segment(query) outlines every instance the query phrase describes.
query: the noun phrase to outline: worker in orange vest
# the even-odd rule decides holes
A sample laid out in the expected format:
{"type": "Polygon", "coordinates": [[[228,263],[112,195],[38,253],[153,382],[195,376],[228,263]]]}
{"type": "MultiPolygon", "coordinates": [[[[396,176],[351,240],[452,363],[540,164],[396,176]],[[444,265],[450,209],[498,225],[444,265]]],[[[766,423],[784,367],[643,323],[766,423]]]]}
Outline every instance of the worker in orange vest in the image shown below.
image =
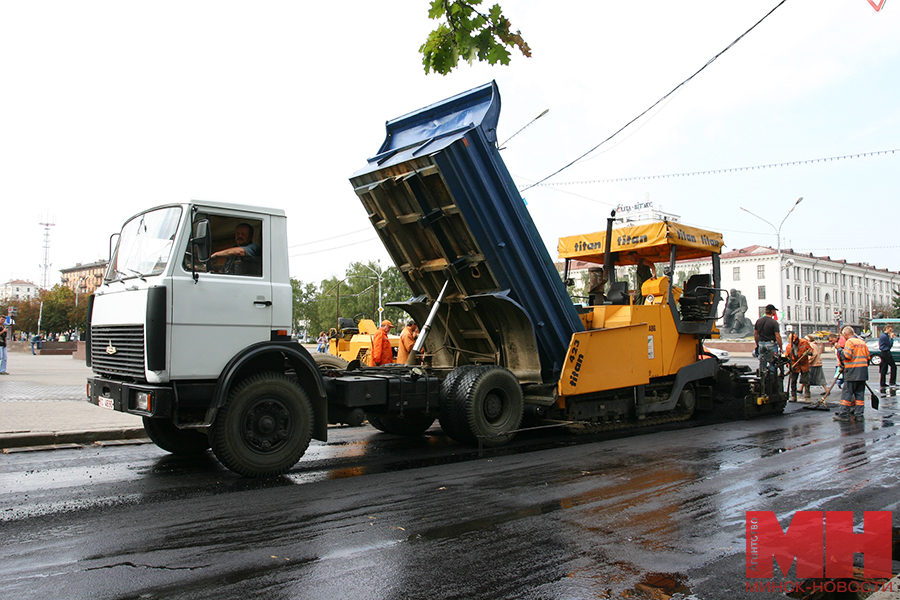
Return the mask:
{"type": "Polygon", "coordinates": [[[798,334],[792,331],[788,336],[788,345],[785,351],[785,355],[789,360],[790,373],[789,378],[790,402],[797,402],[798,386],[798,378],[800,383],[805,385],[804,392],[805,399],[809,400],[811,396],[808,384],[808,374],[810,367],[810,358],[812,350],[808,341],[798,336],[798,334]]]}
{"type": "Polygon", "coordinates": [[[841,398],[841,407],[839,412],[833,419],[837,421],[863,420],[865,405],[864,398],[868,376],[869,351],[865,342],[856,336],[852,327],[848,326],[841,331],[846,341],[844,347],[840,352],[840,356],[843,362],[844,372],[844,383],[841,398]]]}
{"type": "Polygon", "coordinates": [[[387,336],[393,327],[391,321],[387,320],[383,320],[380,327],[373,337],[372,342],[372,366],[377,366],[392,363],[394,359],[390,341],[387,336]]]}
{"type": "Polygon", "coordinates": [[[414,346],[418,333],[418,329],[417,325],[413,320],[409,320],[401,332],[400,337],[398,351],[397,362],[401,364],[406,364],[408,358],[414,346]]]}

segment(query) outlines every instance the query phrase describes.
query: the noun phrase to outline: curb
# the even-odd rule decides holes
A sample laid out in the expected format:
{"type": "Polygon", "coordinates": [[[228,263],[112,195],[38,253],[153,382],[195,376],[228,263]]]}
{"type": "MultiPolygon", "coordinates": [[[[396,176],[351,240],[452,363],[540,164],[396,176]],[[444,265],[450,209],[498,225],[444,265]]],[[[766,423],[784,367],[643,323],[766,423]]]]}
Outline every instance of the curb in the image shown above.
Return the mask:
{"type": "Polygon", "coordinates": [[[28,432],[5,434],[0,435],[0,447],[4,450],[11,448],[17,448],[37,446],[50,446],[62,444],[84,444],[101,441],[146,438],[147,435],[143,427],[126,427],[120,428],[81,431],[59,432],[28,432]]]}

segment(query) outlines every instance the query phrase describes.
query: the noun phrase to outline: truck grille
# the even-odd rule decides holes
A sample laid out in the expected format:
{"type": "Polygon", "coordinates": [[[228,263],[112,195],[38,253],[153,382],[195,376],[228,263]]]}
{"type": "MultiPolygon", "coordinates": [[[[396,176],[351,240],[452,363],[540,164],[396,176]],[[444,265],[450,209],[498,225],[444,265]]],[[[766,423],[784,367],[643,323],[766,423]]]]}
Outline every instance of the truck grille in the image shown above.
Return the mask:
{"type": "Polygon", "coordinates": [[[124,376],[144,380],[144,325],[132,325],[130,326],[91,326],[91,367],[97,373],[112,376],[124,376]]]}

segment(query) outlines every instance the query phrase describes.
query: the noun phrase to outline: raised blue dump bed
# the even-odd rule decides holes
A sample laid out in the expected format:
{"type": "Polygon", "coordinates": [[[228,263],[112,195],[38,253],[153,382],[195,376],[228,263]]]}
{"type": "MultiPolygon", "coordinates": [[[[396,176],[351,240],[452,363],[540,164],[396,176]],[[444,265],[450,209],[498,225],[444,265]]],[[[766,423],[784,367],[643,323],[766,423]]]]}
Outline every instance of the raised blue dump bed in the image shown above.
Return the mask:
{"type": "Polygon", "coordinates": [[[402,306],[422,325],[430,305],[449,278],[451,285],[426,344],[426,351],[434,356],[434,366],[445,367],[471,363],[496,363],[510,368],[523,383],[549,383],[557,381],[573,333],[584,329],[574,307],[497,148],[496,128],[501,105],[497,85],[493,82],[388,122],[387,136],[379,152],[350,179],[380,237],[416,297],[402,306]]]}

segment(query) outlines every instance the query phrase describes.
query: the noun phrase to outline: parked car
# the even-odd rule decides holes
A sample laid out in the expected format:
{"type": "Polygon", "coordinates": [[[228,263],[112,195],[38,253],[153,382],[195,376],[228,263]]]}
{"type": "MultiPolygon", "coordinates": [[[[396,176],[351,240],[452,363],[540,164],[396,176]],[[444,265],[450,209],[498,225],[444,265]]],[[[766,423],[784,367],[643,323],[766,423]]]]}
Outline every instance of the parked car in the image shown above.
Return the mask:
{"type": "Polygon", "coordinates": [[[708,353],[713,355],[720,363],[724,363],[730,361],[730,355],[728,351],[710,347],[704,345],[704,351],[708,353]]]}
{"type": "MultiPolygon", "coordinates": [[[[878,338],[871,338],[866,340],[870,355],[869,365],[880,365],[881,361],[881,356],[879,348],[878,338]]],[[[894,337],[891,352],[894,358],[895,362],[900,363],[900,337],[894,337]]]]}

